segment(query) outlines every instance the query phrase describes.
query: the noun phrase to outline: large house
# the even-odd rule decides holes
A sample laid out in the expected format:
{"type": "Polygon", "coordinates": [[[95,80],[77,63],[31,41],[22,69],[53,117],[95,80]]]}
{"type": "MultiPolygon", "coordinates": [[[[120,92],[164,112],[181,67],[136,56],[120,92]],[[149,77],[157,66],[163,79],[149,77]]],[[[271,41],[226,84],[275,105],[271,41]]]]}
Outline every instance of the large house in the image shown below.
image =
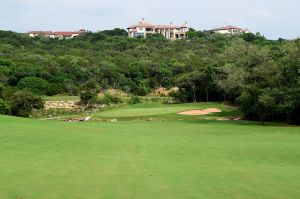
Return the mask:
{"type": "Polygon", "coordinates": [[[28,35],[31,37],[43,36],[51,38],[55,38],[55,36],[53,32],[51,31],[32,31],[28,32],[28,35]]]}
{"type": "Polygon", "coordinates": [[[243,29],[239,27],[235,26],[228,25],[224,25],[223,27],[212,29],[211,32],[223,34],[238,34],[249,33],[249,30],[247,29],[243,29]]]}
{"type": "Polygon", "coordinates": [[[28,34],[30,37],[43,36],[55,39],[55,38],[60,39],[70,39],[78,37],[80,34],[88,32],[86,30],[82,29],[78,31],[64,31],[60,32],[44,31],[32,31],[28,32],[28,34]]]}
{"type": "Polygon", "coordinates": [[[165,38],[170,39],[179,39],[186,38],[186,34],[188,31],[187,23],[184,23],[184,24],[180,26],[174,25],[171,23],[168,25],[156,25],[149,23],[145,22],[143,18],[137,25],[133,25],[127,28],[128,30],[128,36],[132,38],[135,37],[146,37],[150,35],[158,33],[163,35],[165,38]]]}

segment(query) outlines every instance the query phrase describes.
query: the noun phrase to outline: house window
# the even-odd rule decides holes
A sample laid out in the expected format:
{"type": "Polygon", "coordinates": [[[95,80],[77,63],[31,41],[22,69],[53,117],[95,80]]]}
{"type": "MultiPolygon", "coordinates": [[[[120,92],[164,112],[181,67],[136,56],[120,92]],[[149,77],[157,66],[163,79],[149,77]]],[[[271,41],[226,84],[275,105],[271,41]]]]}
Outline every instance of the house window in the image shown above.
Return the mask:
{"type": "Polygon", "coordinates": [[[133,35],[133,37],[144,37],[144,33],[140,33],[134,32],[133,35]]]}

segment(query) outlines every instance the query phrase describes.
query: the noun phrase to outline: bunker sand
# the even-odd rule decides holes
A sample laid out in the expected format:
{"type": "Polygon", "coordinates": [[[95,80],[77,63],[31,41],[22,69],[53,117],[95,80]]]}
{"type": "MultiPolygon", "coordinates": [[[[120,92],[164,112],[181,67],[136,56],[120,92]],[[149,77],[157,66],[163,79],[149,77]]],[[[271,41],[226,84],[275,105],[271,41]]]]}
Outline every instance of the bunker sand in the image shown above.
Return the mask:
{"type": "Polygon", "coordinates": [[[196,110],[192,110],[181,112],[180,112],[177,114],[184,115],[207,115],[211,113],[218,113],[223,112],[219,109],[215,108],[207,108],[209,109],[196,110]]]}

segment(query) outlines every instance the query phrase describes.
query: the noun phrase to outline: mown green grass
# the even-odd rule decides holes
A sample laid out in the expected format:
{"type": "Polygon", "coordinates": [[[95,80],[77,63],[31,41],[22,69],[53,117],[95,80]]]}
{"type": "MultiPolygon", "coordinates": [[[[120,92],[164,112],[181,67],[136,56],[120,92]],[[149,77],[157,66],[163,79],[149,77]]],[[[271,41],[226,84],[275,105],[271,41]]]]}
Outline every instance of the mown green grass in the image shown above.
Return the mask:
{"type": "MultiPolygon", "coordinates": [[[[209,199],[213,198],[248,199],[256,198],[271,199],[300,199],[300,129],[296,127],[261,126],[251,122],[204,120],[177,120],[176,114],[168,113],[169,120],[153,122],[140,121],[70,123],[54,121],[42,121],[0,116],[0,198],[51,199],[76,198],[80,199],[117,198],[160,198],[164,199],[201,198],[209,199]]],[[[135,105],[127,109],[135,109],[144,105],[135,105]]],[[[121,113],[127,116],[124,106],[121,113]]],[[[113,110],[101,114],[112,114],[113,110]]],[[[156,111],[157,117],[161,111],[156,111]]],[[[148,105],[155,107],[159,105],[148,105]]],[[[183,105],[188,107],[193,105],[183,105]]]]}
{"type": "Polygon", "coordinates": [[[101,112],[94,113],[94,117],[99,118],[114,118],[120,120],[125,120],[129,121],[134,120],[139,120],[139,119],[143,120],[151,118],[156,118],[162,120],[174,121],[175,120],[200,120],[204,118],[211,119],[219,118],[221,117],[238,116],[241,114],[240,111],[235,108],[229,107],[221,103],[209,102],[211,103],[199,103],[177,104],[173,104],[169,105],[158,103],[152,103],[146,104],[124,105],[118,108],[113,109],[101,112]],[[217,108],[223,111],[220,113],[213,113],[208,115],[200,116],[186,116],[178,115],[178,113],[183,111],[192,110],[204,109],[207,108],[217,108]]]}

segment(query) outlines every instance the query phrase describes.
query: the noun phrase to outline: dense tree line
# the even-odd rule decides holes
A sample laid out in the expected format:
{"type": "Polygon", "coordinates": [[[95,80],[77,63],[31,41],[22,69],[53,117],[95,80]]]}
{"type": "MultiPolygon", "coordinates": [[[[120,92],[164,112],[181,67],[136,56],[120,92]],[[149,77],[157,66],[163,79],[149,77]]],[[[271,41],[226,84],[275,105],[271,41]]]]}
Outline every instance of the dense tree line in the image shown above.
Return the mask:
{"type": "Polygon", "coordinates": [[[173,95],[181,102],[216,101],[227,100],[240,105],[247,118],[257,120],[281,120],[296,123],[300,121],[300,89],[300,39],[289,41],[281,39],[274,41],[268,40],[259,34],[250,33],[236,36],[228,36],[199,31],[191,29],[187,39],[172,41],[167,40],[161,35],[157,34],[147,38],[127,38],[126,30],[116,29],[94,33],[89,32],[75,39],[67,40],[58,40],[42,37],[30,38],[25,34],[20,34],[12,32],[0,31],[0,108],[2,107],[2,113],[11,112],[12,102],[11,97],[18,92],[31,92],[26,95],[51,95],[60,94],[79,95],[82,91],[86,92],[87,85],[92,85],[94,90],[109,88],[117,88],[135,95],[146,95],[156,88],[179,86],[180,92],[173,95]]]}

